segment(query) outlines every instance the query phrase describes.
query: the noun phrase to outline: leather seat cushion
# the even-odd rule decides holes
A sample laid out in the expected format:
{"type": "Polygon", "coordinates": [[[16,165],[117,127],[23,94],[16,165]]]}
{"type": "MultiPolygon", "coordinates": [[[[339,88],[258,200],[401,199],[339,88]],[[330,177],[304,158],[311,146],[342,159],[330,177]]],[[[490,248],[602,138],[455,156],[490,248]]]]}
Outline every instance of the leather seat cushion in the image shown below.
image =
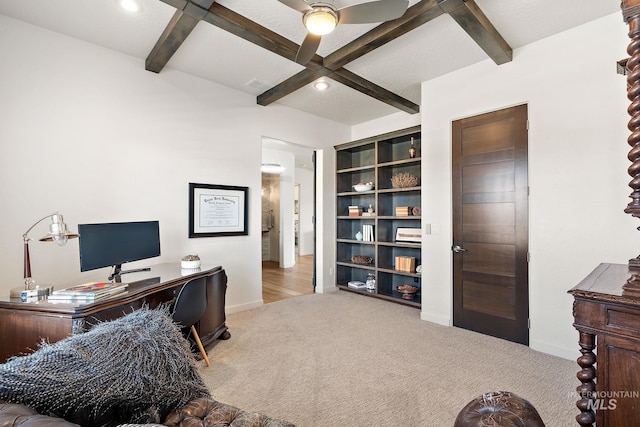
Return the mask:
{"type": "Polygon", "coordinates": [[[0,427],[78,427],[78,425],[64,420],[64,419],[42,415],[35,411],[35,410],[24,405],[4,402],[0,401],[0,427]]]}
{"type": "Polygon", "coordinates": [[[164,422],[165,425],[174,427],[183,426],[250,427],[295,427],[294,424],[284,421],[272,418],[265,415],[240,409],[211,399],[200,398],[193,400],[182,408],[171,413],[164,422]]]}
{"type": "Polygon", "coordinates": [[[454,423],[454,427],[544,427],[544,423],[536,409],[530,402],[519,396],[510,392],[501,391],[486,393],[469,402],[459,413],[454,423]]]}

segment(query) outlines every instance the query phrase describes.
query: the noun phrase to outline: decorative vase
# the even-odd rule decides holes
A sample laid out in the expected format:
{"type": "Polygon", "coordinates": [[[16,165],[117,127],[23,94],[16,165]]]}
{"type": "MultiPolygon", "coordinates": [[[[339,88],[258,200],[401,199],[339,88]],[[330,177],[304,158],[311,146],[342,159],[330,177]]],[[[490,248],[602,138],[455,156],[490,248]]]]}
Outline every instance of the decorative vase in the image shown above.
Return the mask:
{"type": "Polygon", "coordinates": [[[414,139],[412,136],[411,139],[409,151],[409,157],[411,158],[415,158],[416,156],[416,149],[414,146],[414,139]]]}
{"type": "Polygon", "coordinates": [[[201,265],[201,261],[198,255],[186,255],[188,256],[184,256],[181,260],[181,268],[184,269],[199,269],[201,265]]]}
{"type": "Polygon", "coordinates": [[[355,236],[357,241],[362,241],[363,237],[363,236],[362,232],[358,231],[355,236]]]}
{"type": "Polygon", "coordinates": [[[187,261],[183,260],[182,262],[181,260],[181,268],[184,269],[199,269],[201,265],[201,261],[199,260],[193,260],[187,261]]]}

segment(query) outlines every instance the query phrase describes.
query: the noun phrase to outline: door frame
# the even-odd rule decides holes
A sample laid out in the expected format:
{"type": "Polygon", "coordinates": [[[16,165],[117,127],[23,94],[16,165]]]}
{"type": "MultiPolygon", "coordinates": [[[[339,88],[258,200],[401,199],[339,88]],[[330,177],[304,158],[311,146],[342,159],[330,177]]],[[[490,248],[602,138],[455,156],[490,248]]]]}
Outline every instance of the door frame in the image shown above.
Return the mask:
{"type": "MultiPolygon", "coordinates": [[[[263,137],[263,156],[265,139],[278,141],[283,144],[283,147],[270,147],[269,150],[274,151],[280,151],[293,154],[295,164],[296,150],[294,149],[286,148],[286,146],[298,146],[310,151],[312,164],[312,206],[312,218],[313,230],[312,243],[313,247],[312,252],[313,259],[312,276],[309,282],[309,286],[316,292],[317,274],[317,244],[316,240],[317,232],[317,211],[318,207],[317,198],[317,191],[316,187],[318,182],[317,153],[318,148],[310,147],[269,137],[263,137]]],[[[279,249],[279,261],[280,268],[283,268],[282,264],[283,260],[282,252],[283,248],[281,226],[282,228],[282,213],[281,213],[278,227],[279,233],[278,239],[279,249]]],[[[294,254],[294,262],[297,255],[295,248],[295,231],[293,231],[294,235],[292,242],[294,254]]],[[[278,208],[281,212],[285,208],[282,201],[280,200],[278,208]]],[[[295,202],[295,195],[292,201],[292,209],[295,202]]],[[[279,180],[281,174],[277,174],[279,180]]],[[[295,187],[296,183],[294,181],[293,186],[295,187]]]]}

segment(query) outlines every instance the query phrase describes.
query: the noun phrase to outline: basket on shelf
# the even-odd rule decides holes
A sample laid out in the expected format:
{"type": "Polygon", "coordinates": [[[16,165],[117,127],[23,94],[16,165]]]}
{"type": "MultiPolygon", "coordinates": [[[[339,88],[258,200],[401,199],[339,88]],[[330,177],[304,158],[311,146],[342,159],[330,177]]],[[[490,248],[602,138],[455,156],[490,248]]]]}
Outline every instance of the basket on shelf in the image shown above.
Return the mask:
{"type": "Polygon", "coordinates": [[[393,188],[403,188],[414,187],[418,185],[418,178],[412,174],[405,172],[401,172],[403,173],[398,173],[394,175],[391,179],[391,181],[393,188]]]}
{"type": "Polygon", "coordinates": [[[351,260],[354,264],[358,264],[367,265],[372,263],[373,261],[372,257],[363,255],[352,255],[351,260]]]}
{"type": "Polygon", "coordinates": [[[420,289],[416,286],[413,286],[408,284],[403,284],[398,286],[397,285],[396,290],[401,293],[402,293],[402,298],[405,299],[413,299],[415,295],[418,291],[420,289]]]}
{"type": "Polygon", "coordinates": [[[403,284],[398,286],[397,285],[397,290],[402,293],[411,294],[415,293],[417,292],[419,288],[417,286],[413,286],[408,284],[403,284]]]}

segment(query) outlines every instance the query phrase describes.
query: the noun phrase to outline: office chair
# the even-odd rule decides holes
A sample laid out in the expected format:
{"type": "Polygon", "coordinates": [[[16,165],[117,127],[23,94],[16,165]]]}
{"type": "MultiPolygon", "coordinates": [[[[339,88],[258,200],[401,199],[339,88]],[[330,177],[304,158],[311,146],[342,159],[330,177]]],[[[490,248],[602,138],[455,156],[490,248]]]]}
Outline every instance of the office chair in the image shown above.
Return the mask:
{"type": "Polygon", "coordinates": [[[171,314],[173,320],[182,327],[189,328],[208,367],[210,366],[209,359],[194,325],[200,320],[205,311],[207,306],[206,283],[206,277],[193,279],[184,284],[178,295],[171,314]]]}

